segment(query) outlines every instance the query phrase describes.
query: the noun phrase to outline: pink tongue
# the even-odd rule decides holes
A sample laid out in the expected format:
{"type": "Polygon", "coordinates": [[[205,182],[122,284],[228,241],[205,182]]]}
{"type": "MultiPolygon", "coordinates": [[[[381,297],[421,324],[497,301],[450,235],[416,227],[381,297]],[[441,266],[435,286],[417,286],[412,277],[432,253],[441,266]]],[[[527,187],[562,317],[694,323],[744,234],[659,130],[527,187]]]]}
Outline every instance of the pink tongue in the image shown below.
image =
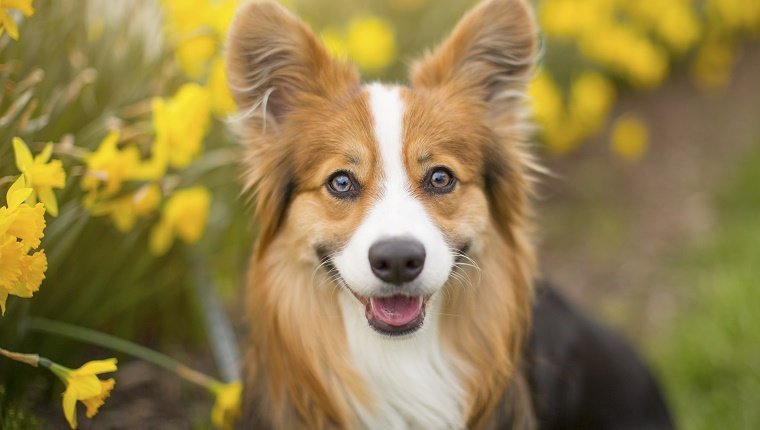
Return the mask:
{"type": "Polygon", "coordinates": [[[401,326],[407,324],[413,320],[419,315],[421,308],[421,300],[420,296],[412,297],[398,295],[390,297],[374,297],[370,298],[372,314],[378,319],[387,324],[395,326],[401,326]]]}

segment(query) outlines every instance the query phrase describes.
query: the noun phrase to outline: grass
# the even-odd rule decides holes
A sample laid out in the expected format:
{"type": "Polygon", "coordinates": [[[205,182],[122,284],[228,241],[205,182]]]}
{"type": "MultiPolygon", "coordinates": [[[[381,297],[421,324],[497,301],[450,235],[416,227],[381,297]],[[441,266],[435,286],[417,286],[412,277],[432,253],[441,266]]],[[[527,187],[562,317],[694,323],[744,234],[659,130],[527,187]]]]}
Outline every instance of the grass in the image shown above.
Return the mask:
{"type": "Polygon", "coordinates": [[[723,189],[718,191],[715,201],[717,218],[714,231],[710,235],[686,250],[674,265],[672,275],[678,280],[681,309],[672,323],[650,347],[652,356],[662,378],[680,427],[684,429],[760,429],[760,289],[758,283],[760,279],[760,145],[756,145],[752,154],[745,158],[723,189]]]}

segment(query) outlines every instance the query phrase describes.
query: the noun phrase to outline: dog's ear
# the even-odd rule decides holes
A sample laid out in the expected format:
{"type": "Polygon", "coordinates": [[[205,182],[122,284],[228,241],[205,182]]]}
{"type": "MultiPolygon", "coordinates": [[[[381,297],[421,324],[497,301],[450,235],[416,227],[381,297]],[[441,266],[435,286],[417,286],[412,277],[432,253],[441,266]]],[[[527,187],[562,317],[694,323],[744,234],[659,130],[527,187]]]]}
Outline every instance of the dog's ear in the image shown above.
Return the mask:
{"type": "Polygon", "coordinates": [[[297,145],[285,124],[290,114],[298,108],[307,109],[326,99],[337,97],[360,83],[355,68],[332,58],[308,26],[276,2],[269,0],[249,2],[238,10],[228,35],[227,51],[228,79],[231,91],[240,111],[239,120],[248,151],[246,185],[256,194],[256,216],[260,225],[259,242],[259,256],[272,240],[284,221],[291,196],[296,186],[292,157],[297,145]]]}
{"type": "Polygon", "coordinates": [[[260,110],[268,120],[281,123],[290,111],[304,99],[311,96],[324,97],[338,93],[349,86],[358,84],[358,76],[355,69],[331,57],[322,44],[307,25],[274,0],[249,2],[237,12],[228,37],[228,48],[227,57],[229,85],[238,107],[243,114],[260,110]]]}
{"type": "Polygon", "coordinates": [[[482,101],[488,103],[489,112],[496,115],[519,108],[537,56],[537,29],[532,10],[525,0],[485,0],[463,17],[449,37],[437,48],[412,66],[411,79],[414,86],[419,88],[446,87],[451,93],[458,94],[477,95],[482,101]]]}
{"type": "Polygon", "coordinates": [[[501,233],[515,246],[520,242],[520,228],[526,221],[529,209],[527,195],[531,187],[528,171],[537,168],[527,153],[518,145],[525,140],[526,128],[522,126],[526,88],[531,77],[538,50],[537,27],[532,10],[526,0],[485,0],[464,16],[452,33],[438,48],[413,65],[411,72],[411,81],[415,87],[441,90],[450,97],[462,98],[481,107],[497,137],[486,143],[483,149],[484,165],[483,170],[484,186],[489,199],[492,215],[501,233]]]}

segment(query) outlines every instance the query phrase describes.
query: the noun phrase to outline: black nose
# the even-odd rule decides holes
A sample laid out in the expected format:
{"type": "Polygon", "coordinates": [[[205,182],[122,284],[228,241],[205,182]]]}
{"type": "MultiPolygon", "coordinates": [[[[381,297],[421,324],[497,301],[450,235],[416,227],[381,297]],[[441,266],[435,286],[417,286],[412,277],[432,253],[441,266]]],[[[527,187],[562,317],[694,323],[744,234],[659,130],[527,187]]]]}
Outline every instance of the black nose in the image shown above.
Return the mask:
{"type": "Polygon", "coordinates": [[[370,265],[374,274],[379,278],[384,281],[398,285],[411,281],[417,277],[421,272],[424,265],[426,254],[424,246],[419,241],[407,238],[401,239],[390,239],[378,241],[371,246],[368,254],[370,265]]]}

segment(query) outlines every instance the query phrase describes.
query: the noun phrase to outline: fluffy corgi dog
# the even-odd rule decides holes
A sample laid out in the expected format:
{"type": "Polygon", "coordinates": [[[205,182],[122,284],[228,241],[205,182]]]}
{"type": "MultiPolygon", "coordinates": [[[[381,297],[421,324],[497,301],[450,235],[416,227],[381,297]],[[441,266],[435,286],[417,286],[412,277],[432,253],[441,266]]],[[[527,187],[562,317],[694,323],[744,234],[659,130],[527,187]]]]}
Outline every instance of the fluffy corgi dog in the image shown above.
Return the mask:
{"type": "Polygon", "coordinates": [[[526,0],[487,0],[468,13],[442,45],[412,66],[409,86],[362,83],[354,66],[331,57],[304,22],[273,1],[254,1],[239,9],[228,39],[228,75],[233,95],[241,112],[248,185],[257,195],[256,211],[259,233],[251,265],[246,305],[249,328],[245,361],[244,428],[391,429],[531,428],[541,424],[539,391],[530,366],[531,330],[534,301],[535,259],[530,237],[531,159],[522,144],[527,140],[523,100],[537,54],[537,28],[526,0]]]}

